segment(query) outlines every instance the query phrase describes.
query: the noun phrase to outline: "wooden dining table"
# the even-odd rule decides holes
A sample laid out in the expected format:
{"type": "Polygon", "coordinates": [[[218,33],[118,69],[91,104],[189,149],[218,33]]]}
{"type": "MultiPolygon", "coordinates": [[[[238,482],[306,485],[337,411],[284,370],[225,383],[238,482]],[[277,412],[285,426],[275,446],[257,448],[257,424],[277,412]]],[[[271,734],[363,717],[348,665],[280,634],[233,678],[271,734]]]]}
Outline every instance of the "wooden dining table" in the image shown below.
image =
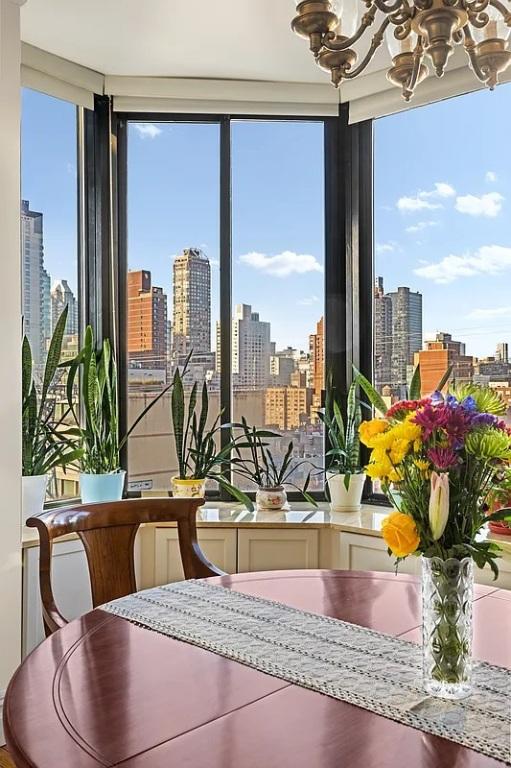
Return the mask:
{"type": "MultiPolygon", "coordinates": [[[[18,768],[175,768],[422,768],[496,768],[504,764],[454,743],[398,723],[358,707],[297,686],[186,643],[158,634],[98,608],[74,621],[42,642],[23,662],[10,683],[4,703],[4,726],[9,750],[18,768]]],[[[337,618],[416,642],[420,641],[420,584],[413,576],[343,571],[307,570],[240,574],[208,580],[235,590],[283,602],[294,607],[337,618]]],[[[487,586],[474,587],[474,657],[495,664],[511,668],[511,592],[487,586]]]]}

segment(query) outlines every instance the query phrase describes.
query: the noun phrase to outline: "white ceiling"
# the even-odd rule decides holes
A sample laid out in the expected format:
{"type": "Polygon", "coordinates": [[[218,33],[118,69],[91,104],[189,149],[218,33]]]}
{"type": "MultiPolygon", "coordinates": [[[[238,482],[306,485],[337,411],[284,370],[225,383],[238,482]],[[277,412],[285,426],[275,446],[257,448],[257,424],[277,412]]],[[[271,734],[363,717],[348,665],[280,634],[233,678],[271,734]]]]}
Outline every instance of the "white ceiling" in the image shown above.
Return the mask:
{"type": "MultiPolygon", "coordinates": [[[[224,78],[315,83],[328,83],[328,75],[316,67],[306,41],[297,37],[289,26],[294,13],[294,0],[29,0],[22,8],[22,38],[25,42],[105,74],[205,78],[224,78]]],[[[385,65],[386,53],[380,51],[381,60],[380,67],[385,65]]]]}

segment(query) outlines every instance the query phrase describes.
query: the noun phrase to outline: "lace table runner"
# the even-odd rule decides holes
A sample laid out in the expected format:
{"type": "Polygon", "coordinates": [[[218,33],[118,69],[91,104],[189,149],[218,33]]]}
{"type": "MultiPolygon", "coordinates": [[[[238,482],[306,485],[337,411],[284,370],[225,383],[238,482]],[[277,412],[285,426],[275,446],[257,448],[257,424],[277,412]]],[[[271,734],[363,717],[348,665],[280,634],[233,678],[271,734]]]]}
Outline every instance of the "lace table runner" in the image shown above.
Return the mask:
{"type": "Polygon", "coordinates": [[[307,612],[276,602],[251,596],[206,582],[190,580],[148,590],[107,603],[102,609],[139,625],[192,644],[286,681],[322,693],[431,734],[440,736],[511,765],[511,671],[481,662],[474,664],[474,695],[458,703],[428,697],[422,689],[421,671],[422,659],[421,646],[339,620],[307,612]]]}

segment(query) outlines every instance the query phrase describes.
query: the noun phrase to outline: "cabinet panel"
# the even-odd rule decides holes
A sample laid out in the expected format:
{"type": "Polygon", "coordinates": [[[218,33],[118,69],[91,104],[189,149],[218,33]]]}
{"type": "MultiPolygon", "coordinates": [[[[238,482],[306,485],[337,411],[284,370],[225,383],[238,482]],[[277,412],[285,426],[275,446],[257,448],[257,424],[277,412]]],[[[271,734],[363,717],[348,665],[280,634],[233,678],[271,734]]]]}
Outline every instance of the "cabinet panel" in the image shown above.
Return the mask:
{"type": "MultiPolygon", "coordinates": [[[[395,559],[388,555],[386,543],[380,537],[340,532],[339,536],[340,546],[340,560],[342,569],[350,570],[395,572],[395,559]]],[[[409,557],[399,565],[399,572],[415,574],[420,573],[420,559],[415,557],[409,557]]]]}
{"type": "Polygon", "coordinates": [[[240,529],[238,533],[238,572],[295,569],[317,568],[319,559],[319,538],[317,530],[253,529],[240,529]]]}
{"type": "MultiPolygon", "coordinates": [[[[154,569],[155,583],[159,585],[181,580],[184,578],[179,549],[177,528],[157,528],[155,534],[155,565],[154,569]]],[[[204,554],[214,565],[228,573],[236,573],[237,547],[236,529],[215,529],[199,528],[198,533],[198,540],[204,554]]]]}
{"type": "MultiPolygon", "coordinates": [[[[71,620],[91,610],[92,603],[87,563],[82,544],[77,540],[53,544],[52,569],[52,585],[57,607],[66,619],[71,620]]],[[[39,587],[39,547],[31,547],[24,550],[23,586],[23,655],[25,656],[44,639],[44,634],[39,587]]]]}

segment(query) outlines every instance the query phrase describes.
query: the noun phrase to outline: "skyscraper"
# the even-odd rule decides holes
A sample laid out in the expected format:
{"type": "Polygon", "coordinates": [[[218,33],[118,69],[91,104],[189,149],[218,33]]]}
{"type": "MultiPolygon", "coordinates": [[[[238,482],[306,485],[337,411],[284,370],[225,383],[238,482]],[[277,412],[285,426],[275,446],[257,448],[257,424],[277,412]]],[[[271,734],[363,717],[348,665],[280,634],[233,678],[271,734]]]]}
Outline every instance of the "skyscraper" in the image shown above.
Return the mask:
{"type": "Polygon", "coordinates": [[[324,320],[322,316],[316,326],[316,333],[310,334],[309,339],[310,364],[311,368],[311,382],[315,398],[321,398],[321,392],[324,387],[325,346],[324,325],[324,320]]]}
{"type": "Polygon", "coordinates": [[[392,349],[392,301],[390,296],[384,293],[383,277],[378,277],[374,289],[374,377],[376,389],[381,392],[383,387],[391,385],[392,349]]]}
{"type": "Polygon", "coordinates": [[[211,272],[209,259],[199,248],[187,248],[174,260],[173,269],[173,355],[177,358],[187,355],[191,350],[195,353],[211,352],[211,272]]]}
{"type": "Polygon", "coordinates": [[[391,385],[394,393],[401,397],[407,397],[408,367],[412,365],[414,353],[419,351],[422,346],[422,294],[410,291],[410,287],[398,287],[397,291],[389,293],[392,305],[392,332],[391,385]]]}
{"type": "Polygon", "coordinates": [[[495,360],[499,362],[508,363],[509,361],[508,343],[502,342],[497,344],[495,358],[495,360]]]}
{"type": "Polygon", "coordinates": [[[128,353],[131,367],[167,370],[167,297],[163,292],[163,288],[152,286],[151,272],[146,270],[128,271],[128,353]]]}
{"type": "Polygon", "coordinates": [[[24,330],[31,344],[33,357],[36,365],[43,364],[46,351],[46,342],[50,319],[49,276],[44,269],[43,230],[43,213],[30,210],[29,200],[21,200],[21,244],[22,266],[22,287],[24,330]]]}
{"type": "Polygon", "coordinates": [[[78,334],[78,303],[67,281],[63,279],[54,283],[51,292],[51,325],[53,330],[65,306],[68,305],[68,316],[66,324],[66,335],[70,336],[74,336],[78,334]]]}
{"type": "MultiPolygon", "coordinates": [[[[251,305],[239,304],[235,308],[232,324],[232,368],[234,384],[237,388],[252,389],[267,388],[270,378],[270,358],[271,354],[270,323],[260,320],[258,313],[252,312],[251,305]]],[[[220,363],[219,346],[217,346],[217,369],[220,363]]],[[[217,333],[217,345],[221,334],[217,333]]]]}

